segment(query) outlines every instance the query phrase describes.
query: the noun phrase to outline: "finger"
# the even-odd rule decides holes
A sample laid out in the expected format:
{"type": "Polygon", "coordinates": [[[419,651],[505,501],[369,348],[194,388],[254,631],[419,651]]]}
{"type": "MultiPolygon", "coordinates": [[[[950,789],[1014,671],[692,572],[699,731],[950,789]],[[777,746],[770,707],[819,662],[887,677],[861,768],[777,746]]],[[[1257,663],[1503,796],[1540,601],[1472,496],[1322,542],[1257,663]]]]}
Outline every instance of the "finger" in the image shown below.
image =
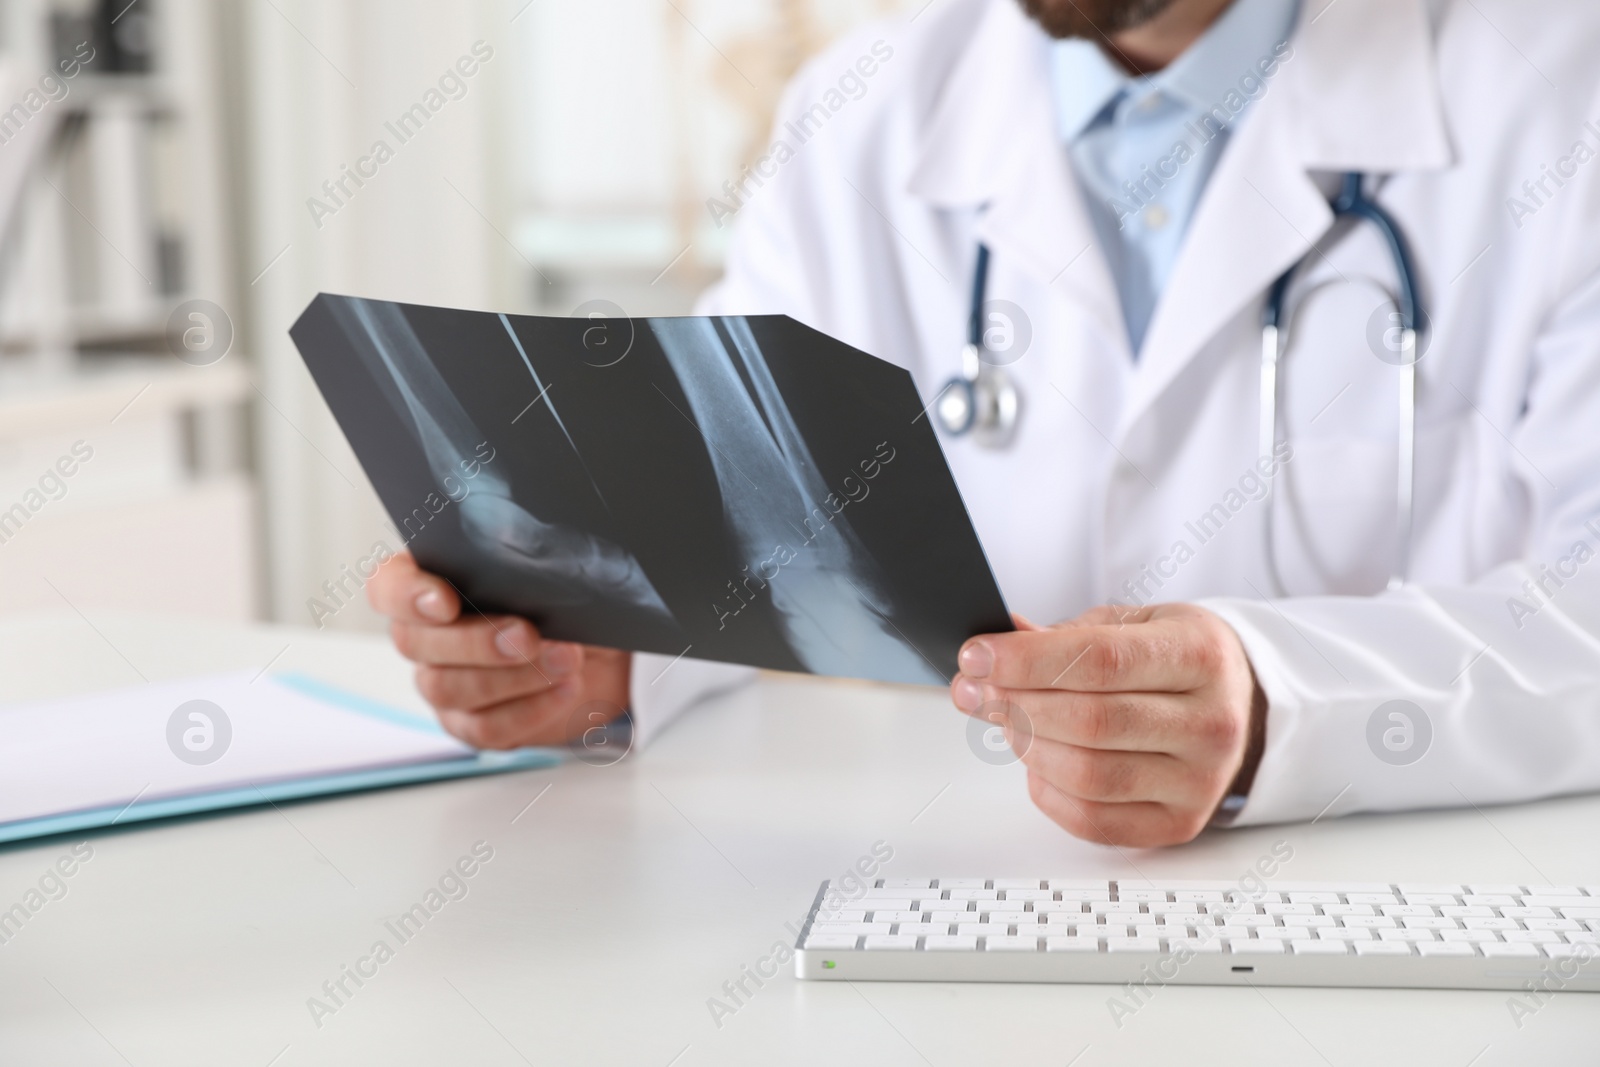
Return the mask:
{"type": "Polygon", "coordinates": [[[413,662],[443,666],[505,667],[519,665],[540,667],[552,680],[573,672],[581,662],[581,645],[542,640],[536,628],[524,619],[512,616],[463,618],[449,625],[420,624],[396,621],[391,624],[391,637],[399,652],[413,662]]]}
{"type": "Polygon", "coordinates": [[[1047,629],[1038,625],[1019,613],[1012,612],[1011,617],[1014,627],[1019,631],[1027,632],[1047,629]]]}
{"type": "Polygon", "coordinates": [[[578,681],[574,673],[554,681],[536,666],[506,667],[498,669],[423,665],[416,670],[416,684],[423,697],[436,709],[471,710],[482,709],[519,697],[541,693],[564,684],[573,685],[578,681]]]}
{"type": "Polygon", "coordinates": [[[443,578],[420,569],[411,555],[403,552],[384,562],[366,586],[369,601],[375,610],[396,620],[417,623],[450,623],[460,615],[460,600],[453,588],[443,578]]]}
{"type": "Polygon", "coordinates": [[[563,686],[477,710],[444,709],[438,713],[441,725],[454,737],[477,748],[506,749],[534,745],[556,745],[566,743],[568,724],[575,706],[577,687],[563,686]]]}
{"type": "Polygon", "coordinates": [[[1008,689],[1063,689],[1104,692],[1114,691],[1187,692],[1201,687],[1214,678],[1223,665],[1225,647],[1206,620],[1173,617],[1124,626],[1106,625],[1069,626],[1043,631],[984,635],[968,641],[959,654],[960,673],[1008,689]]]}
{"type": "Polygon", "coordinates": [[[1106,803],[1150,802],[1183,806],[1201,806],[1209,799],[1208,787],[1186,763],[1166,753],[1130,752],[1089,749],[1035,736],[1021,755],[1021,763],[1062,792],[1075,799],[1106,803]]]}
{"type": "Polygon", "coordinates": [[[1032,735],[1085,748],[1185,755],[1207,749],[1208,741],[1197,727],[1203,712],[1181,696],[1159,693],[1084,693],[1054,690],[1001,690],[984,685],[982,708],[1006,705],[1020,708],[1032,735]]]}
{"type": "Polygon", "coordinates": [[[1115,846],[1150,848],[1184,843],[1194,838],[1204,829],[1209,813],[1194,811],[1178,811],[1161,804],[1147,802],[1125,803],[1106,803],[1072,798],[1041,777],[1029,771],[1028,783],[1030,797],[1041,811],[1073,835],[1085,840],[1115,846]]]}

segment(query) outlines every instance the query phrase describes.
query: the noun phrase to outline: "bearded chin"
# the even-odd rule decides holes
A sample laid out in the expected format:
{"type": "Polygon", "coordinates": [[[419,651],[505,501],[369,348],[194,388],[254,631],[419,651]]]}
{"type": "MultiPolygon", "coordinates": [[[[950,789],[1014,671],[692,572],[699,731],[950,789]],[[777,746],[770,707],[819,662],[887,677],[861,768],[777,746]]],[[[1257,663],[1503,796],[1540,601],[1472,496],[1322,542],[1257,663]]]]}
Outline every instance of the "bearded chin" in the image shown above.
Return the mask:
{"type": "Polygon", "coordinates": [[[1024,10],[1053,38],[1085,38],[1096,40],[1136,27],[1150,20],[1170,6],[1173,0],[1021,0],[1024,10]]]}

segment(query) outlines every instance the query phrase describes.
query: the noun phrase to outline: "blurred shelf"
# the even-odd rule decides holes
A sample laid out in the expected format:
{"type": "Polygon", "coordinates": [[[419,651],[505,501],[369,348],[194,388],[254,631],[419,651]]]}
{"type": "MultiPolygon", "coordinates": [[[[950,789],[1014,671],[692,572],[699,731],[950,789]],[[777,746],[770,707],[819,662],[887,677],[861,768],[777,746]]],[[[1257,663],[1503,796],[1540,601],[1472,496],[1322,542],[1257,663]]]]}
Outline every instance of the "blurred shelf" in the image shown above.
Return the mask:
{"type": "Polygon", "coordinates": [[[207,367],[188,367],[170,356],[108,357],[59,379],[46,379],[30,371],[18,374],[0,374],[0,437],[12,438],[111,421],[136,401],[139,418],[239,403],[251,392],[251,377],[237,353],[232,353],[221,362],[207,367]]]}

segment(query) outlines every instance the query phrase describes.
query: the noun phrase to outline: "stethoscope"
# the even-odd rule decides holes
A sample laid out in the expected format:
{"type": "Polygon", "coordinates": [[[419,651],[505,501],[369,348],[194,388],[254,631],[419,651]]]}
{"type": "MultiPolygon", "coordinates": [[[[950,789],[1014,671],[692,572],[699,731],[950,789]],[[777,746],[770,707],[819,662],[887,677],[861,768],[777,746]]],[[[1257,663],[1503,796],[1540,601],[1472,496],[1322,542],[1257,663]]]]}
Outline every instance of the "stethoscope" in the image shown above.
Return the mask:
{"type": "MultiPolygon", "coordinates": [[[[1329,203],[1335,218],[1369,222],[1383,235],[1392,257],[1399,287],[1393,302],[1400,324],[1398,403],[1399,407],[1397,495],[1398,524],[1396,553],[1388,585],[1391,590],[1404,586],[1409,572],[1414,505],[1417,346],[1428,322],[1407,241],[1396,219],[1365,192],[1362,173],[1344,173],[1340,190],[1329,203]]],[[[941,425],[950,436],[971,435],[978,444],[993,448],[1006,447],[1014,437],[1021,409],[1021,397],[1009,374],[984,359],[984,305],[991,252],[980,242],[975,266],[967,341],[961,352],[961,373],[947,382],[936,400],[935,411],[941,425]]],[[[1270,287],[1263,313],[1260,394],[1259,455],[1271,457],[1277,444],[1280,369],[1290,332],[1289,298],[1292,282],[1309,255],[1288,268],[1270,287]]],[[[1264,514],[1266,571],[1275,595],[1286,595],[1278,572],[1274,540],[1273,478],[1268,480],[1267,494],[1260,503],[1264,514]]]]}

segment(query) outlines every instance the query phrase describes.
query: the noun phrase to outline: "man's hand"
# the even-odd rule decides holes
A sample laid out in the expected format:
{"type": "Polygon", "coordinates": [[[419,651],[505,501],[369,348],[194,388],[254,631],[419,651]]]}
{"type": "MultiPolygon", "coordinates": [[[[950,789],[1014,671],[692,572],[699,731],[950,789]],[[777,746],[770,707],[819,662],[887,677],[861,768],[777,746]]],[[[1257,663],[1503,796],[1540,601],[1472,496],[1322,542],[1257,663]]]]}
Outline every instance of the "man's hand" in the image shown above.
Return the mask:
{"type": "Polygon", "coordinates": [[[1259,697],[1252,668],[1236,632],[1216,615],[1196,606],[1177,604],[1127,610],[1099,607],[1072,621],[1045,630],[1019,619],[1020,632],[976,637],[963,646],[951,696],[962,711],[1001,723],[1028,771],[1029,794],[1039,808],[1074,835],[1096,842],[1141,847],[1182,844],[1201,832],[1231,788],[1247,789],[1264,739],[1265,700],[1259,697]]]}
{"type": "Polygon", "coordinates": [[[527,620],[512,616],[461,617],[460,599],[448,582],[419,568],[409,553],[400,553],[383,564],[366,588],[373,608],[391,618],[391,636],[400,653],[417,664],[416,684],[450,734],[475,747],[496,749],[567,743],[620,712],[629,702],[630,654],[618,650],[544,640],[527,620]]]}

